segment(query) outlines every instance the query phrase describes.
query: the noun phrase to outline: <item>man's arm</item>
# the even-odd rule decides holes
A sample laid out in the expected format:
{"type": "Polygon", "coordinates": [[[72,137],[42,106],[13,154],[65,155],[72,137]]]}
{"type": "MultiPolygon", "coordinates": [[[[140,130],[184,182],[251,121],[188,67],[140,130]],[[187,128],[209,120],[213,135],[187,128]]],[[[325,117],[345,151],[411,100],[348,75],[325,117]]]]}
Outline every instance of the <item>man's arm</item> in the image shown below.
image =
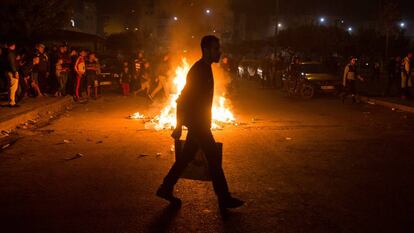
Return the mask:
{"type": "Polygon", "coordinates": [[[344,71],[343,80],[343,86],[346,86],[347,74],[348,76],[349,68],[347,64],[344,71]]]}

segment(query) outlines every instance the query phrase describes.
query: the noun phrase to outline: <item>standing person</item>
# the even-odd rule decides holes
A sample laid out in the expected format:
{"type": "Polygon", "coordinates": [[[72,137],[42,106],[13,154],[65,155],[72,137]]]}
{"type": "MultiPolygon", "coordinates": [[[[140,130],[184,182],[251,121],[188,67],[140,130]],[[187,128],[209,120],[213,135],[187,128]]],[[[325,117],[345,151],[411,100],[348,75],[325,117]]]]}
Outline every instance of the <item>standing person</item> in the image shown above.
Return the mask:
{"type": "Polygon", "coordinates": [[[75,65],[79,55],[76,49],[72,49],[69,56],[70,60],[69,66],[70,70],[69,75],[67,86],[67,89],[68,93],[75,97],[76,95],[76,82],[77,74],[75,70],[75,65]]]}
{"type": "Polygon", "coordinates": [[[163,56],[163,59],[157,70],[157,76],[156,80],[158,83],[157,82],[157,87],[153,90],[149,96],[150,100],[154,100],[153,99],[159,91],[163,90],[164,94],[164,95],[167,99],[169,95],[169,85],[168,87],[169,79],[170,63],[168,54],[167,54],[163,56]]]}
{"type": "MultiPolygon", "coordinates": [[[[180,204],[182,201],[173,195],[173,188],[182,173],[188,164],[194,157],[199,148],[203,151],[207,159],[210,173],[212,178],[214,190],[218,198],[220,209],[235,208],[242,206],[244,202],[231,196],[223,170],[220,162],[218,149],[211,131],[211,113],[214,90],[214,81],[211,66],[212,63],[218,63],[221,56],[219,38],[210,35],[202,38],[201,42],[202,58],[194,64],[188,73],[187,77],[186,84],[177,102],[179,110],[181,109],[179,122],[178,126],[185,125],[188,129],[187,138],[183,150],[183,156],[176,161],[164,179],[162,184],[157,191],[156,195],[175,204],[180,204]]],[[[178,140],[180,133],[175,135],[178,140]]],[[[174,131],[180,132],[181,128],[174,131]]]]}
{"type": "Polygon", "coordinates": [[[388,77],[386,86],[385,91],[383,95],[385,96],[389,96],[391,93],[395,83],[398,81],[401,75],[401,58],[402,57],[398,56],[394,58],[391,58],[388,64],[388,77]]]}
{"type": "Polygon", "coordinates": [[[86,61],[86,76],[85,74],[87,81],[87,95],[89,99],[91,96],[91,89],[94,88],[94,99],[98,98],[98,76],[100,72],[100,66],[97,58],[95,53],[91,52],[88,57],[86,61]]]}
{"type": "Polygon", "coordinates": [[[82,78],[84,77],[86,71],[85,58],[87,54],[85,50],[81,50],[80,54],[75,63],[74,68],[74,69],[76,73],[76,80],[75,95],[75,99],[77,102],[80,98],[80,91],[82,78]]]}
{"type": "Polygon", "coordinates": [[[143,72],[141,84],[141,88],[133,93],[136,95],[141,91],[145,91],[146,96],[148,96],[150,92],[151,84],[151,75],[150,64],[147,60],[147,62],[145,62],[143,72]]]}
{"type": "Polygon", "coordinates": [[[140,88],[141,81],[143,69],[144,65],[146,61],[144,54],[144,51],[140,50],[139,50],[136,58],[135,58],[133,62],[134,68],[134,75],[132,80],[131,81],[132,90],[135,92],[136,91],[140,88]]]}
{"type": "Polygon", "coordinates": [[[373,68],[373,72],[372,77],[373,81],[379,83],[380,81],[380,79],[381,71],[379,62],[375,62],[373,68]]]}
{"type": "Polygon", "coordinates": [[[49,80],[50,63],[49,58],[45,52],[45,45],[40,43],[36,44],[35,51],[35,56],[38,56],[40,60],[37,71],[38,71],[37,77],[38,75],[39,86],[42,93],[50,92],[51,85],[52,86],[50,78],[49,80]]]}
{"type": "Polygon", "coordinates": [[[67,52],[67,47],[66,45],[62,45],[59,47],[58,58],[62,60],[60,75],[58,81],[58,85],[59,84],[58,90],[62,96],[65,96],[67,92],[68,88],[69,77],[71,72],[70,68],[71,64],[71,59],[68,53],[67,52]]]}
{"type": "Polygon", "coordinates": [[[15,51],[16,47],[16,43],[12,42],[7,45],[7,47],[8,51],[6,59],[5,73],[8,80],[9,98],[9,106],[12,107],[16,107],[20,106],[16,104],[16,94],[19,84],[19,80],[18,65],[16,59],[17,56],[15,51]]]}
{"type": "Polygon", "coordinates": [[[402,60],[401,69],[401,86],[402,92],[401,99],[406,100],[409,95],[409,88],[413,87],[412,86],[411,73],[411,68],[412,56],[413,56],[412,52],[409,52],[406,57],[402,60]]]}
{"type": "Polygon", "coordinates": [[[350,95],[351,96],[354,103],[359,101],[358,98],[357,85],[357,81],[358,79],[362,81],[363,80],[361,76],[359,74],[357,68],[357,60],[355,57],[351,57],[350,62],[346,65],[343,76],[343,84],[345,91],[342,95],[342,102],[345,102],[346,98],[350,95]]]}
{"type": "Polygon", "coordinates": [[[55,74],[58,85],[58,89],[56,93],[55,92],[55,96],[60,97],[58,96],[63,96],[65,92],[67,80],[67,76],[65,70],[65,69],[63,66],[64,61],[60,58],[58,58],[55,67],[55,74]]]}
{"type": "Polygon", "coordinates": [[[120,76],[120,80],[123,92],[124,97],[129,96],[130,88],[130,84],[133,76],[129,70],[129,67],[124,65],[123,70],[120,76]]]}
{"type": "Polygon", "coordinates": [[[40,90],[38,83],[38,71],[37,73],[38,66],[40,62],[40,58],[38,56],[34,56],[31,61],[26,63],[23,67],[22,70],[25,86],[25,88],[23,88],[23,96],[27,95],[30,87],[34,90],[36,96],[38,97],[42,97],[43,95],[41,91],[40,90]]]}

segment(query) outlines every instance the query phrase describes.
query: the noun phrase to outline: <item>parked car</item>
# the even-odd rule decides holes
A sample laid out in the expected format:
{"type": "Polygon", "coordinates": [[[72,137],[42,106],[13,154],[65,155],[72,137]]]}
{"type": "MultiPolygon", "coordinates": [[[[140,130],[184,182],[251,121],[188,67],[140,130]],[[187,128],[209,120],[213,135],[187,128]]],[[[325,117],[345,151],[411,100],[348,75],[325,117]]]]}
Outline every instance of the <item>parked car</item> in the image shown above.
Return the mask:
{"type": "Polygon", "coordinates": [[[115,57],[101,56],[100,58],[101,72],[99,78],[99,85],[101,88],[106,88],[113,89],[118,88],[119,90],[119,81],[120,65],[118,59],[115,57]]]}
{"type": "Polygon", "coordinates": [[[259,60],[249,59],[244,59],[239,63],[238,68],[238,76],[243,79],[255,80],[256,79],[263,79],[263,70],[261,62],[259,60]]]}
{"type": "Polygon", "coordinates": [[[303,62],[299,64],[299,77],[292,77],[292,73],[290,68],[287,69],[283,75],[283,81],[285,89],[290,93],[293,91],[305,99],[309,99],[313,97],[316,93],[336,93],[340,90],[341,86],[342,78],[330,72],[328,68],[323,64],[319,62],[303,62]]]}

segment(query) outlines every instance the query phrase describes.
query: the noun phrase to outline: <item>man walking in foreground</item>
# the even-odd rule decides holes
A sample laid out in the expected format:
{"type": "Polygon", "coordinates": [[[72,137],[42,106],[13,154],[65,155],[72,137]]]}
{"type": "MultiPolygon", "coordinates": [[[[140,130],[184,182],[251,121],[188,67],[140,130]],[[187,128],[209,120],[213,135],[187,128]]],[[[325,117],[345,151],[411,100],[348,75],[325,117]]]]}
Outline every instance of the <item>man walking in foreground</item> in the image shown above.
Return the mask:
{"type": "Polygon", "coordinates": [[[210,173],[212,178],[214,190],[218,198],[220,209],[241,207],[245,202],[231,196],[228,189],[227,183],[219,158],[219,152],[211,131],[211,113],[214,89],[214,81],[211,66],[212,63],[218,63],[221,56],[219,39],[214,36],[204,36],[201,42],[202,58],[193,65],[188,73],[185,86],[177,102],[177,127],[172,136],[178,139],[181,135],[181,125],[185,125],[188,129],[188,133],[183,150],[183,156],[176,161],[164,179],[163,183],[159,188],[156,195],[169,201],[174,204],[180,204],[181,200],[177,198],[173,195],[173,188],[182,173],[188,164],[195,156],[199,148],[203,151],[207,159],[210,173]]]}

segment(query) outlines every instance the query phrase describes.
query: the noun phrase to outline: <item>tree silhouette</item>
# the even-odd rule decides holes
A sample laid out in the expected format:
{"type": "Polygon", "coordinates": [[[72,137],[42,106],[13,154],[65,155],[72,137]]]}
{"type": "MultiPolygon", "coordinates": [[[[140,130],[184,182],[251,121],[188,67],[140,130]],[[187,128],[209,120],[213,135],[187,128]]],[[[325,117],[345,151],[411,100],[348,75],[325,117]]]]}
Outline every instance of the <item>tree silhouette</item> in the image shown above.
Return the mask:
{"type": "Polygon", "coordinates": [[[72,10],[72,0],[5,0],[0,8],[0,33],[3,37],[24,40],[28,40],[36,36],[45,32],[49,32],[62,27],[69,21],[69,17],[72,10]]]}
{"type": "Polygon", "coordinates": [[[397,34],[398,31],[397,26],[397,22],[400,20],[401,16],[398,3],[395,1],[387,0],[383,0],[381,3],[381,8],[379,16],[380,18],[379,22],[381,22],[381,28],[384,30],[385,34],[385,57],[387,58],[389,55],[390,40],[390,36],[397,34]]]}

